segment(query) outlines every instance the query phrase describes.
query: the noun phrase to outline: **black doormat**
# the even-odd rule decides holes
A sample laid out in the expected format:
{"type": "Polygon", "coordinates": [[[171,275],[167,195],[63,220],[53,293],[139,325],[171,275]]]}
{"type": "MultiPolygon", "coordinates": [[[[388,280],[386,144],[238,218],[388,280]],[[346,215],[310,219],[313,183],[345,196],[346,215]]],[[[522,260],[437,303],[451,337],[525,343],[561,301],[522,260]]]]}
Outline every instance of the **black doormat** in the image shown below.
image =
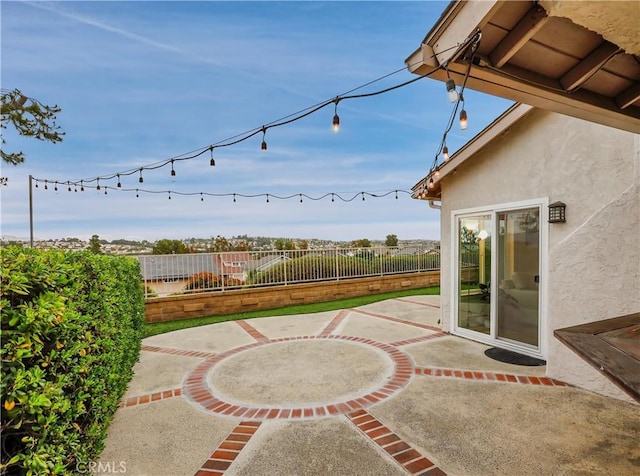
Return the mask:
{"type": "Polygon", "coordinates": [[[546,365],[546,361],[535,358],[504,349],[493,347],[495,348],[490,348],[485,351],[485,355],[495,360],[506,363],[524,366],[539,366],[546,365]]]}

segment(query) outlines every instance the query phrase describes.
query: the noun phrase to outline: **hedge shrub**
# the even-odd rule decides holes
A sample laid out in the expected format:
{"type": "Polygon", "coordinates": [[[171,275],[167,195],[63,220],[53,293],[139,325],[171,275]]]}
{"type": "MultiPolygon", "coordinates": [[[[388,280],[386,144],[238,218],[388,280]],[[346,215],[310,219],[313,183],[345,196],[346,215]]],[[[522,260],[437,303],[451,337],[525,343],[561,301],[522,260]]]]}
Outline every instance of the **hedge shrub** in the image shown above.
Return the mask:
{"type": "Polygon", "coordinates": [[[187,282],[184,289],[187,292],[216,291],[220,291],[224,288],[236,287],[240,287],[244,285],[244,282],[235,278],[229,277],[225,277],[209,272],[200,272],[191,276],[187,282]]]}
{"type": "Polygon", "coordinates": [[[86,252],[43,251],[11,247],[2,250],[0,295],[2,376],[1,380],[2,410],[2,452],[0,469],[3,474],[74,474],[78,463],[87,463],[97,458],[102,450],[107,428],[132,376],[132,369],[139,356],[144,316],[144,296],[139,264],[135,259],[97,255],[86,252]]]}

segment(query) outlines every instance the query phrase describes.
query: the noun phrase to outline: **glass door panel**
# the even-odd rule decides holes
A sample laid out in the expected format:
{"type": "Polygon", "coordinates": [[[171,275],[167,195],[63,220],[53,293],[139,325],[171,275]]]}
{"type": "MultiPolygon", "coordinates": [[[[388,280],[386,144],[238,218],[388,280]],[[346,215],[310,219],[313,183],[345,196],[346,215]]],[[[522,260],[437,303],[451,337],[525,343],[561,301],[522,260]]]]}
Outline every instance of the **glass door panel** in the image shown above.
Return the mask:
{"type": "Polygon", "coordinates": [[[489,335],[491,326],[490,282],[491,278],[491,237],[492,223],[490,214],[471,216],[458,219],[458,306],[457,327],[471,330],[489,335]]]}
{"type": "Polygon", "coordinates": [[[539,207],[514,211],[502,212],[497,213],[498,229],[497,250],[498,254],[497,265],[498,294],[497,307],[497,337],[531,345],[538,347],[539,307],[539,265],[540,261],[539,230],[539,207]]]}

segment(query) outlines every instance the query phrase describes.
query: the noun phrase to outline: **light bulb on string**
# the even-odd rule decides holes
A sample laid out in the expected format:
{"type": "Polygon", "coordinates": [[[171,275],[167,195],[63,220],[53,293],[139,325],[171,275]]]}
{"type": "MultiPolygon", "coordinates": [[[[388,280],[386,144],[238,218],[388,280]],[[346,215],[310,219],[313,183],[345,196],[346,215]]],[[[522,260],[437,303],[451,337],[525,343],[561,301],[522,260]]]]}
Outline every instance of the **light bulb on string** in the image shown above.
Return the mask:
{"type": "Polygon", "coordinates": [[[443,154],[443,158],[445,162],[449,160],[449,151],[447,146],[445,145],[442,152],[443,154]]]}
{"type": "Polygon", "coordinates": [[[138,189],[136,189],[136,198],[139,198],[138,189]]]}
{"type": "Polygon", "coordinates": [[[140,174],[139,179],[139,183],[143,183],[144,181],[142,174],[143,168],[140,168],[139,171],[140,174]]]}
{"type": "Polygon", "coordinates": [[[365,201],[365,196],[364,192],[361,192],[362,197],[362,201],[365,201]]]}
{"type": "Polygon", "coordinates": [[[83,180],[81,180],[80,183],[81,188],[80,189],[81,192],[84,192],[83,180]]]}
{"type": "Polygon", "coordinates": [[[200,201],[203,202],[204,200],[202,191],[200,194],[201,196],[200,201]]]}
{"type": "Polygon", "coordinates": [[[428,185],[429,190],[430,189],[432,189],[436,186],[435,185],[433,178],[430,178],[428,185]]]}
{"type": "Polygon", "coordinates": [[[105,187],[105,189],[104,194],[107,195],[107,193],[108,187],[105,187]]]}
{"type": "Polygon", "coordinates": [[[38,185],[38,180],[35,180],[35,188],[39,188],[38,185]]]}
{"type": "Polygon", "coordinates": [[[266,151],[267,149],[267,144],[265,140],[266,130],[267,129],[263,126],[262,128],[263,138],[261,145],[261,149],[262,151],[266,151]]]}
{"type": "Polygon", "coordinates": [[[332,198],[331,199],[332,202],[335,202],[334,197],[334,193],[331,193],[332,198]]]}
{"type": "Polygon", "coordinates": [[[269,203],[269,194],[266,194],[266,203],[269,203]]]}
{"type": "Polygon", "coordinates": [[[168,195],[168,199],[171,200],[171,193],[169,190],[168,195]]]}
{"type": "Polygon", "coordinates": [[[46,179],[44,182],[44,189],[47,190],[48,190],[48,186],[47,181],[46,179]]]}
{"type": "Polygon", "coordinates": [[[57,185],[58,183],[56,180],[54,183],[54,191],[58,191],[57,185]]]}
{"type": "Polygon", "coordinates": [[[461,92],[460,96],[460,100],[462,104],[462,107],[459,118],[460,129],[462,130],[466,130],[468,125],[467,114],[465,108],[464,98],[461,92]]]}
{"type": "Polygon", "coordinates": [[[212,167],[216,165],[215,162],[213,155],[213,151],[214,147],[212,146],[210,146],[210,153],[211,157],[210,160],[210,166],[212,167]]]}
{"type": "Polygon", "coordinates": [[[298,195],[300,196],[300,203],[303,203],[302,194],[298,195]]]}
{"type": "Polygon", "coordinates": [[[458,99],[458,94],[456,88],[455,82],[453,79],[449,78],[446,82],[446,87],[448,98],[451,103],[455,103],[458,99]]]}
{"type": "Polygon", "coordinates": [[[121,188],[120,174],[117,174],[117,178],[118,180],[117,184],[117,188],[121,188]]]}
{"type": "Polygon", "coordinates": [[[440,174],[439,169],[436,169],[434,172],[434,176],[437,180],[440,176],[440,174]]]}
{"type": "Polygon", "coordinates": [[[98,178],[96,179],[97,183],[96,190],[99,191],[101,190],[100,181],[100,179],[98,178]]]}
{"type": "Polygon", "coordinates": [[[398,192],[399,191],[395,190],[395,198],[397,201],[398,197],[398,192]]]}
{"type": "Polygon", "coordinates": [[[71,188],[69,180],[67,183],[68,187],[68,192],[71,192],[72,191],[71,188]]]}
{"type": "Polygon", "coordinates": [[[468,120],[467,113],[465,109],[462,109],[460,113],[460,129],[462,130],[466,130],[468,126],[468,120]]]}
{"type": "Polygon", "coordinates": [[[236,195],[234,192],[233,197],[233,201],[235,204],[236,200],[236,195]]]}
{"type": "Polygon", "coordinates": [[[174,161],[172,158],[171,163],[171,173],[170,171],[171,176],[176,176],[176,173],[174,167],[174,161]]]}
{"type": "Polygon", "coordinates": [[[334,102],[335,102],[335,107],[333,119],[332,123],[332,127],[334,132],[338,132],[339,130],[340,125],[340,121],[339,117],[337,113],[337,108],[339,101],[338,97],[334,102]]]}

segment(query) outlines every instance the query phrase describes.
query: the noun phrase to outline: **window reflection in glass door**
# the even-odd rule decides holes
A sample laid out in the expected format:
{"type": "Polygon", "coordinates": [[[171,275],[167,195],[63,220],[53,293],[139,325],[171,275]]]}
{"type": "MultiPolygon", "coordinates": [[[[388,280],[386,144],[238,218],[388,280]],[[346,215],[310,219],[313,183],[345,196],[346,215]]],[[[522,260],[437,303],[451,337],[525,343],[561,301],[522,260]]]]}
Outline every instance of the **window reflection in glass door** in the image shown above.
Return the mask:
{"type": "Polygon", "coordinates": [[[538,346],[539,316],[539,219],[539,208],[497,213],[499,239],[497,239],[498,259],[497,279],[499,284],[497,312],[497,337],[531,345],[538,346]]]}
{"type": "Polygon", "coordinates": [[[491,311],[490,294],[491,266],[491,232],[492,228],[491,215],[490,214],[458,218],[458,310],[457,323],[458,327],[467,329],[486,334],[490,334],[491,311]]]}

